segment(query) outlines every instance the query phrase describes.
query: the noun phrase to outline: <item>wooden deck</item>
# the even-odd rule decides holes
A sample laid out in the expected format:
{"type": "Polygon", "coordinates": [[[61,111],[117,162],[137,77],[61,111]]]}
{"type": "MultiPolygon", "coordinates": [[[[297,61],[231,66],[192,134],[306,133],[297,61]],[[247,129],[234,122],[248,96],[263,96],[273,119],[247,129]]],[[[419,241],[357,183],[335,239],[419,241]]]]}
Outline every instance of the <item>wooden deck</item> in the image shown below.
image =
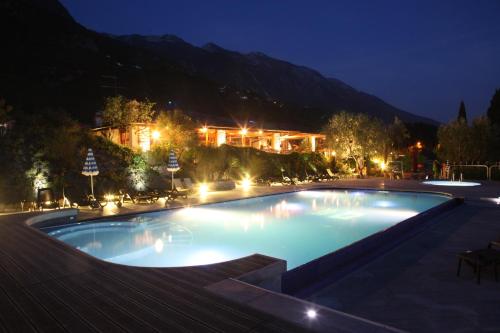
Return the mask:
{"type": "Polygon", "coordinates": [[[207,285],[263,267],[273,262],[273,258],[257,255],[226,263],[192,268],[142,268],[109,264],[86,255],[24,224],[25,220],[32,216],[28,214],[0,216],[0,331],[21,332],[57,332],[61,331],[82,332],[147,331],[180,332],[300,332],[304,329],[260,311],[223,299],[204,289],[207,285]]]}

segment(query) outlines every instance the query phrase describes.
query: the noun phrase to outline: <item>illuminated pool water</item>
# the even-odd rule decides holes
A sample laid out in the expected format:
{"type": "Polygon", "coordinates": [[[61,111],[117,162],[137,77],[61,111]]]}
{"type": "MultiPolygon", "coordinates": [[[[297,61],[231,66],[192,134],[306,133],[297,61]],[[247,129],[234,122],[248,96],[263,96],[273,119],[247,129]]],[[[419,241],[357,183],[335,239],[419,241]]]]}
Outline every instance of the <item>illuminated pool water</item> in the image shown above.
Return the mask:
{"type": "Polygon", "coordinates": [[[481,184],[476,182],[458,181],[449,181],[443,180],[441,181],[425,181],[422,183],[427,185],[444,186],[456,186],[460,187],[477,186],[481,185],[481,184]]]}
{"type": "Polygon", "coordinates": [[[296,192],[165,211],[139,214],[130,216],[41,229],[46,233],[91,255],[110,262],[136,266],[171,267],[207,264],[231,260],[257,253],[263,254],[287,260],[289,270],[368,236],[449,200],[448,196],[419,193],[372,191],[318,190],[296,192]]]}

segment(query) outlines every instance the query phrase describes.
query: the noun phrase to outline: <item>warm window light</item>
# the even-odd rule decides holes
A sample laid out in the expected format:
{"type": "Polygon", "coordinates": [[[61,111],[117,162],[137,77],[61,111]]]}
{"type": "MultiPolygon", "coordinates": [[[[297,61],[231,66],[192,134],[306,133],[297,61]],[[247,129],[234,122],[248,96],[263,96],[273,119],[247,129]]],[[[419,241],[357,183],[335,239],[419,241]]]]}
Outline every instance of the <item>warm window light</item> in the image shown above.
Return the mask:
{"type": "Polygon", "coordinates": [[[317,316],[317,312],[313,309],[308,309],[306,313],[307,317],[310,319],[315,319],[317,316]]]}
{"type": "Polygon", "coordinates": [[[154,140],[158,140],[160,137],[160,132],[156,130],[155,129],[152,133],[152,137],[154,140]]]}
{"type": "Polygon", "coordinates": [[[248,132],[247,128],[242,128],[240,132],[242,135],[246,135],[248,132]]]}

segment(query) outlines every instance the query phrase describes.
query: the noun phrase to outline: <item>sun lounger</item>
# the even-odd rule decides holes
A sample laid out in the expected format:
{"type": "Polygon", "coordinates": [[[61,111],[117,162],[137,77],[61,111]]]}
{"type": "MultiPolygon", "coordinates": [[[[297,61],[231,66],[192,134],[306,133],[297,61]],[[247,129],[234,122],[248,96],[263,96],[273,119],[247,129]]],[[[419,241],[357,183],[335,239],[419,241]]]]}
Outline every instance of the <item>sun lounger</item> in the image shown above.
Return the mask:
{"type": "Polygon", "coordinates": [[[155,198],[157,199],[156,193],[151,193],[148,191],[143,191],[129,190],[127,194],[129,198],[130,197],[133,203],[152,203],[156,201],[155,198]]]}
{"type": "Polygon", "coordinates": [[[37,201],[36,205],[37,209],[42,210],[42,212],[44,208],[50,209],[51,208],[55,208],[59,209],[59,202],[56,198],[54,192],[51,188],[42,188],[37,190],[37,201]]]}
{"type": "Polygon", "coordinates": [[[333,173],[330,168],[328,168],[326,169],[328,176],[328,178],[331,180],[338,180],[339,178],[339,176],[333,173]]]}
{"type": "Polygon", "coordinates": [[[173,178],[174,187],[174,191],[176,191],[178,196],[179,196],[186,198],[189,192],[189,189],[185,188],[180,178],[175,178],[174,180],[173,178]]]}
{"type": "Polygon", "coordinates": [[[500,251],[489,248],[470,251],[466,251],[458,254],[458,259],[457,276],[459,276],[461,271],[462,262],[464,262],[472,267],[477,279],[477,283],[480,284],[481,274],[482,269],[489,266],[493,266],[495,277],[495,281],[498,281],[498,275],[497,266],[500,265],[500,251]]]}
{"type": "Polygon", "coordinates": [[[195,191],[194,190],[194,186],[190,178],[185,178],[184,177],[183,182],[185,186],[185,188],[186,188],[191,192],[195,191]]]}

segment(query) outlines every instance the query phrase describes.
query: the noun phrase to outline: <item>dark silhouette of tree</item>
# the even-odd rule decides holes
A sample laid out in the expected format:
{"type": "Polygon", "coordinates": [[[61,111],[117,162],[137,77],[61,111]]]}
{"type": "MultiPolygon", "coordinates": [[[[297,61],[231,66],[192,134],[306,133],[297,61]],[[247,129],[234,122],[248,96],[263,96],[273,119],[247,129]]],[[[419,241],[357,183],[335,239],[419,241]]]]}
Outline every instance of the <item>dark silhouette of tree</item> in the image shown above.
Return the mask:
{"type": "Polygon", "coordinates": [[[500,127],[500,89],[497,89],[491,100],[490,105],[487,111],[487,115],[492,125],[499,127],[500,127]]]}
{"type": "Polygon", "coordinates": [[[466,112],[465,105],[463,101],[461,101],[458,114],[457,121],[467,123],[467,117],[466,112]]]}

